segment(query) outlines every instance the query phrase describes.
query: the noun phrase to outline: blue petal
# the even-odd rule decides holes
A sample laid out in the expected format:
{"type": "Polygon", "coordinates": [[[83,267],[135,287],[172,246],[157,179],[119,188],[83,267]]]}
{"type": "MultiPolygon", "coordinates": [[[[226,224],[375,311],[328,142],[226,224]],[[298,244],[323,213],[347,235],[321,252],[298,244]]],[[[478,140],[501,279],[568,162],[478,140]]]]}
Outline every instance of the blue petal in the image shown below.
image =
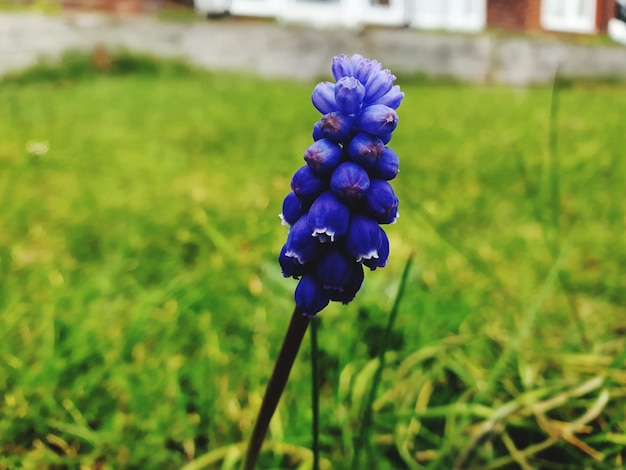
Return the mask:
{"type": "Polygon", "coordinates": [[[331,300],[342,302],[343,304],[347,304],[352,301],[362,285],[364,278],[364,271],[361,264],[357,264],[354,268],[351,276],[347,283],[344,285],[342,290],[333,290],[329,291],[331,300]]]}
{"type": "Polygon", "coordinates": [[[363,264],[373,270],[377,268],[382,268],[386,266],[388,260],[390,249],[388,237],[383,229],[379,226],[380,236],[380,241],[377,248],[378,254],[378,258],[372,258],[368,260],[363,260],[363,264]]]}
{"type": "Polygon", "coordinates": [[[354,122],[354,118],[346,114],[336,112],[332,112],[323,116],[319,125],[322,137],[326,138],[334,142],[341,143],[350,135],[354,122]]]}
{"type": "Polygon", "coordinates": [[[362,102],[365,95],[365,86],[355,78],[351,77],[344,77],[339,80],[335,86],[335,100],[337,104],[338,110],[346,114],[356,114],[361,108],[362,102]]]}
{"type": "Polygon", "coordinates": [[[307,200],[312,200],[320,194],[327,188],[327,184],[325,180],[316,175],[314,171],[307,165],[305,165],[297,170],[292,177],[291,188],[296,195],[302,199],[307,200]]]}
{"type": "Polygon", "coordinates": [[[352,160],[367,169],[373,168],[385,147],[382,141],[378,137],[361,131],[352,138],[348,146],[348,154],[351,159],[352,160]]]}
{"type": "Polygon", "coordinates": [[[341,200],[349,204],[363,197],[370,186],[370,179],[366,171],[358,164],[351,162],[344,162],[339,165],[332,174],[330,183],[332,192],[341,200]]]}
{"type": "Polygon", "coordinates": [[[368,259],[374,258],[378,258],[378,249],[380,242],[380,234],[379,227],[376,221],[368,217],[363,216],[359,214],[355,214],[351,217],[348,230],[345,237],[346,249],[358,262],[368,259]]]}
{"type": "Polygon", "coordinates": [[[337,111],[337,103],[335,99],[335,86],[333,83],[325,81],[318,84],[313,90],[311,99],[314,106],[317,110],[323,114],[326,114],[330,112],[337,111]]]}
{"type": "Polygon", "coordinates": [[[377,136],[386,135],[394,131],[398,124],[398,117],[395,111],[391,108],[382,104],[373,104],[373,105],[365,107],[359,116],[358,121],[358,126],[360,130],[377,136]]]}
{"type": "Polygon", "coordinates": [[[311,228],[308,222],[308,216],[304,215],[292,226],[287,237],[287,241],[285,245],[285,251],[284,256],[297,259],[300,264],[304,264],[317,258],[322,251],[322,247],[318,239],[311,235],[311,228]]]}
{"type": "Polygon", "coordinates": [[[319,121],[314,124],[312,132],[312,137],[314,141],[317,141],[325,137],[321,127],[321,121],[319,121]]]}
{"type": "Polygon", "coordinates": [[[395,222],[398,212],[398,207],[399,201],[390,184],[386,181],[378,179],[371,179],[370,186],[363,199],[366,211],[379,223],[383,224],[387,224],[395,222]]]}
{"type": "Polygon", "coordinates": [[[404,93],[400,91],[400,87],[396,85],[392,87],[390,91],[380,98],[374,101],[372,104],[380,104],[385,105],[393,109],[397,109],[400,105],[404,97],[404,93]]]}
{"type": "Polygon", "coordinates": [[[361,83],[366,84],[369,79],[371,75],[378,73],[382,67],[378,61],[365,58],[357,54],[355,54],[352,59],[354,66],[354,77],[358,79],[361,83]]]}
{"type": "Polygon", "coordinates": [[[345,254],[333,249],[324,254],[319,260],[316,267],[316,273],[318,278],[322,283],[325,289],[343,290],[343,286],[349,282],[356,264],[354,259],[348,258],[345,254]]]}
{"type": "Polygon", "coordinates": [[[320,139],[313,143],[304,153],[304,160],[307,162],[308,166],[318,174],[322,175],[331,173],[340,163],[343,149],[337,144],[327,139],[320,139]]]}
{"type": "Polygon", "coordinates": [[[294,296],[296,305],[302,310],[303,314],[310,317],[314,317],[319,312],[329,304],[330,298],[329,291],[325,290],[317,279],[311,274],[305,274],[300,280],[295,290],[294,296]]]}
{"type": "Polygon", "coordinates": [[[385,69],[374,74],[370,75],[365,87],[366,91],[364,99],[364,102],[371,103],[387,94],[392,88],[396,78],[389,70],[385,69]]]}
{"type": "Polygon", "coordinates": [[[385,149],[379,158],[371,172],[371,177],[388,181],[396,177],[399,171],[399,158],[395,152],[389,147],[385,147],[385,149]]]}
{"type": "Polygon", "coordinates": [[[282,212],[280,215],[281,220],[284,225],[291,226],[301,217],[305,214],[307,210],[305,205],[301,201],[294,192],[290,192],[285,198],[283,202],[282,208],[282,212]]]}
{"type": "Polygon", "coordinates": [[[288,277],[299,278],[305,273],[307,269],[307,265],[298,262],[297,258],[290,257],[286,255],[287,249],[286,243],[281,250],[279,257],[279,263],[281,267],[282,273],[284,277],[288,277]]]}
{"type": "Polygon", "coordinates": [[[312,204],[308,214],[308,222],[311,229],[311,234],[323,242],[333,242],[336,238],[341,237],[345,234],[348,228],[349,218],[350,213],[348,207],[343,203],[330,191],[326,191],[319,196],[312,204]]]}
{"type": "Polygon", "coordinates": [[[333,58],[331,69],[334,77],[336,81],[340,80],[343,77],[349,76],[353,76],[353,65],[350,58],[349,58],[344,54],[342,54],[333,58]]]}

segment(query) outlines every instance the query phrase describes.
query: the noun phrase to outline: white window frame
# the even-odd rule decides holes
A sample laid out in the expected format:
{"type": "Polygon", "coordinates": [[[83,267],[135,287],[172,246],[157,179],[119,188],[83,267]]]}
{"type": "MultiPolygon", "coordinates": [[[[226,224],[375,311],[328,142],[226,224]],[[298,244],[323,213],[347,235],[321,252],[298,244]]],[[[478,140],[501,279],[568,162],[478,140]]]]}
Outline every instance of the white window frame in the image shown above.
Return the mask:
{"type": "Polygon", "coordinates": [[[406,0],[413,2],[414,10],[411,26],[423,29],[442,29],[452,31],[459,31],[476,32],[484,29],[486,22],[486,0],[406,0]],[[468,7],[472,10],[468,13],[461,10],[468,7]]]}
{"type": "Polygon", "coordinates": [[[541,26],[546,30],[577,33],[591,34],[597,32],[596,21],[596,16],[597,0],[542,0],[541,5],[541,26]],[[586,10],[582,16],[577,15],[577,8],[581,6],[586,10]],[[558,7],[562,7],[562,13],[555,12],[558,7]]]}

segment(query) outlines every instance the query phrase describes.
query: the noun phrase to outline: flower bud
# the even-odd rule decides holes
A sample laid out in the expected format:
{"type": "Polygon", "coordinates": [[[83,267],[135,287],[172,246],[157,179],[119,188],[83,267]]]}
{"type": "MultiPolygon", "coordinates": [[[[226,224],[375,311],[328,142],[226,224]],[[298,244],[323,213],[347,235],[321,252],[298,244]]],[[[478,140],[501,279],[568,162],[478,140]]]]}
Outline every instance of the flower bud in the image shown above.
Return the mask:
{"type": "Polygon", "coordinates": [[[306,209],[304,205],[294,192],[290,192],[284,199],[282,209],[282,213],[278,216],[281,218],[283,225],[291,226],[300,218],[306,213],[306,209]]]}
{"type": "Polygon", "coordinates": [[[343,77],[335,84],[335,99],[338,109],[345,114],[356,114],[361,108],[362,102],[365,95],[365,86],[355,78],[351,77],[343,77]]]}
{"type": "Polygon", "coordinates": [[[321,127],[321,121],[319,121],[314,124],[312,132],[312,137],[314,141],[317,141],[325,137],[321,127]]]}
{"type": "Polygon", "coordinates": [[[354,77],[358,79],[361,83],[366,84],[371,76],[378,73],[382,68],[381,64],[377,61],[364,58],[360,55],[354,55],[353,60],[357,56],[354,65],[354,77]]]}
{"type": "Polygon", "coordinates": [[[330,301],[329,291],[325,290],[313,274],[304,274],[300,280],[295,290],[294,296],[296,305],[300,308],[305,316],[313,317],[320,311],[326,307],[330,301]]]}
{"type": "Polygon", "coordinates": [[[335,241],[335,238],[345,235],[348,228],[349,218],[350,212],[347,206],[343,203],[330,191],[326,191],[319,196],[313,203],[308,213],[308,222],[311,229],[310,235],[317,238],[322,242],[335,241]]]}
{"type": "Polygon", "coordinates": [[[361,131],[352,138],[348,146],[348,154],[352,161],[354,161],[368,170],[374,167],[378,159],[384,150],[384,144],[378,137],[361,131]]]}
{"type": "Polygon", "coordinates": [[[358,125],[361,130],[377,136],[385,135],[391,133],[397,127],[398,121],[398,117],[395,111],[390,107],[380,104],[375,104],[364,108],[358,118],[358,125]]]}
{"type": "Polygon", "coordinates": [[[359,262],[367,259],[378,258],[378,249],[380,242],[380,234],[379,227],[376,221],[368,217],[356,214],[351,217],[349,226],[345,240],[347,251],[359,262]]]}
{"type": "Polygon", "coordinates": [[[353,271],[356,264],[354,260],[349,258],[336,249],[332,249],[324,254],[317,263],[316,272],[318,278],[322,283],[325,289],[343,290],[343,286],[350,280],[353,271]]]}
{"type": "Polygon", "coordinates": [[[287,247],[286,243],[281,250],[279,257],[279,263],[281,267],[282,273],[284,277],[292,277],[298,279],[305,273],[307,269],[306,265],[298,262],[297,258],[286,256],[287,247]]]}
{"type": "Polygon", "coordinates": [[[314,173],[314,172],[307,164],[297,170],[292,177],[291,188],[298,197],[304,200],[312,200],[320,194],[326,189],[326,182],[314,173]]]}
{"type": "Polygon", "coordinates": [[[373,270],[377,268],[382,268],[386,266],[388,259],[390,250],[388,237],[383,229],[379,227],[380,238],[378,246],[377,245],[378,258],[372,258],[365,260],[363,260],[363,264],[373,270]]]}
{"type": "Polygon", "coordinates": [[[400,87],[396,85],[391,88],[391,90],[381,97],[376,100],[372,104],[380,104],[385,105],[395,110],[399,107],[404,97],[404,93],[400,91],[400,87]]]}
{"type": "Polygon", "coordinates": [[[392,88],[396,78],[387,68],[374,74],[371,74],[365,86],[366,91],[364,99],[364,103],[371,103],[387,94],[392,88]]]}
{"type": "Polygon", "coordinates": [[[314,142],[304,153],[304,159],[312,170],[319,175],[329,174],[338,166],[341,160],[343,150],[339,145],[327,139],[321,139],[314,142]]]}
{"type": "Polygon", "coordinates": [[[392,133],[388,133],[388,134],[379,135],[378,137],[380,138],[384,145],[388,144],[392,137],[392,133]]]}
{"type": "Polygon", "coordinates": [[[339,165],[332,174],[330,183],[332,192],[341,200],[349,204],[363,197],[370,185],[370,179],[366,171],[358,164],[351,162],[344,162],[339,165]]]}
{"type": "Polygon", "coordinates": [[[378,179],[372,179],[370,182],[370,187],[363,198],[365,209],[369,215],[373,217],[378,223],[385,224],[389,224],[395,222],[398,213],[397,209],[399,201],[390,184],[386,181],[378,179]]]}
{"type": "Polygon", "coordinates": [[[388,181],[394,179],[397,175],[399,171],[399,158],[395,152],[389,147],[386,147],[378,159],[374,167],[370,172],[372,177],[375,178],[388,181]]]}
{"type": "Polygon", "coordinates": [[[347,304],[352,301],[362,285],[364,278],[364,272],[362,264],[356,264],[354,268],[351,276],[347,283],[344,285],[342,290],[333,290],[329,291],[330,296],[330,300],[342,302],[343,304],[347,304]]]}
{"type": "Polygon", "coordinates": [[[337,81],[344,77],[349,76],[353,76],[353,66],[350,58],[349,58],[344,54],[342,54],[333,58],[331,69],[333,75],[336,81],[337,81]]]}
{"type": "Polygon", "coordinates": [[[304,264],[318,257],[322,248],[318,239],[311,235],[311,228],[308,222],[308,216],[304,215],[292,226],[288,234],[286,243],[284,256],[297,259],[300,264],[304,264]]]}
{"type": "Polygon", "coordinates": [[[320,123],[321,136],[337,143],[343,142],[350,134],[354,123],[354,119],[348,115],[337,112],[332,112],[323,116],[320,123]]]}
{"type": "Polygon", "coordinates": [[[311,99],[314,106],[321,114],[326,114],[337,110],[337,103],[335,100],[335,84],[326,81],[318,84],[313,90],[311,99]]]}

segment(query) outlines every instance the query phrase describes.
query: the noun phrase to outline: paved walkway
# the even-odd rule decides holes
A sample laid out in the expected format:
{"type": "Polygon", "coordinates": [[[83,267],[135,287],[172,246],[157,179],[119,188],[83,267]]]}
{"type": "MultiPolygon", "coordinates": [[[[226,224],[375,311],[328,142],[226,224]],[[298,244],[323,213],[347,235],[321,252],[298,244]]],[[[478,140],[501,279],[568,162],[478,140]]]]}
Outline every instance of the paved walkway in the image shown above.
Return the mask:
{"type": "Polygon", "coordinates": [[[305,27],[279,25],[265,21],[210,20],[187,23],[161,22],[150,16],[120,18],[92,13],[65,13],[54,17],[31,13],[0,13],[0,75],[34,64],[40,56],[58,57],[67,49],[89,50],[98,44],[166,57],[180,57],[202,67],[241,71],[272,77],[306,80],[328,77],[330,60],[335,54],[357,52],[380,61],[393,71],[447,76],[478,83],[500,83],[524,85],[551,81],[557,65],[562,74],[569,76],[605,76],[626,78],[626,46],[584,46],[547,39],[503,38],[488,34],[476,35],[441,34],[405,29],[374,28],[359,32],[340,30],[321,31],[305,27]]]}

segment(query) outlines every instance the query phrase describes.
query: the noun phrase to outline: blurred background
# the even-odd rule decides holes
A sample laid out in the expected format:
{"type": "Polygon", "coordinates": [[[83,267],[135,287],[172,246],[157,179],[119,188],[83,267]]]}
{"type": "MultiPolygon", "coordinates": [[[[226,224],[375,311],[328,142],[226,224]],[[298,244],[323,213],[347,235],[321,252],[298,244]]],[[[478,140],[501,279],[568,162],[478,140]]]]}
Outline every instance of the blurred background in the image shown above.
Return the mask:
{"type": "MultiPolygon", "coordinates": [[[[360,53],[391,69],[406,96],[398,111],[400,122],[390,145],[401,158],[400,173],[392,183],[401,201],[398,223],[385,227],[392,244],[389,265],[366,275],[364,286],[350,306],[332,304],[319,315],[322,469],[352,468],[366,406],[374,420],[359,462],[366,469],[623,468],[626,442],[626,348],[626,279],[624,120],[626,113],[626,13],[622,0],[416,0],[360,1],[214,0],[180,3],[158,0],[1,1],[0,6],[0,331],[0,468],[103,469],[237,469],[293,307],[294,280],[283,278],[276,259],[288,232],[277,217],[294,171],[301,166],[318,114],[309,99],[316,82],[329,79],[333,55],[360,53]],[[386,365],[373,402],[368,401],[390,312],[396,300],[399,312],[384,355],[386,365]],[[413,254],[404,294],[397,298],[401,274],[413,254]]],[[[270,429],[259,469],[311,468],[310,345],[305,341],[270,429]]]]}

